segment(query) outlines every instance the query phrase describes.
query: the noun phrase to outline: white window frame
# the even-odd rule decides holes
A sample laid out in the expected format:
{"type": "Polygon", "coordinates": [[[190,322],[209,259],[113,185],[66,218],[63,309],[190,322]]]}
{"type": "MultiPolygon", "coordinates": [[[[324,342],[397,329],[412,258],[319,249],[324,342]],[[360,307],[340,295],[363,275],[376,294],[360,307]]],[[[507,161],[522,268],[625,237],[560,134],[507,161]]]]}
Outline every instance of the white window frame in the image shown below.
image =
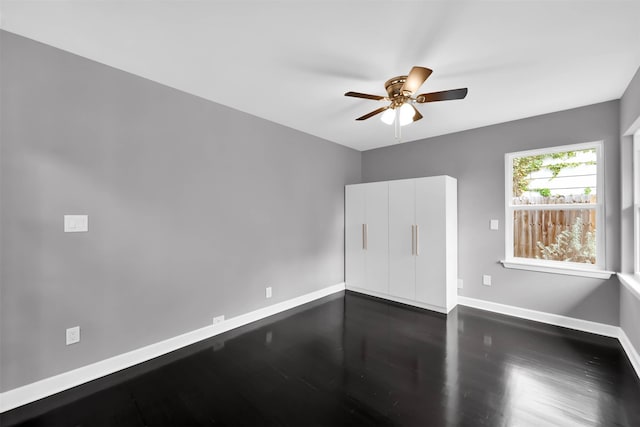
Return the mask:
{"type": "Polygon", "coordinates": [[[633,195],[634,229],[634,272],[636,277],[640,277],[640,130],[635,133],[633,143],[633,195]]]}
{"type": "Polygon", "coordinates": [[[633,265],[634,272],[631,274],[618,273],[618,277],[623,285],[637,298],[640,298],[640,129],[633,135],[632,146],[632,193],[633,197],[632,201],[633,217],[633,235],[634,267],[633,265]]]}
{"type": "MultiPolygon", "coordinates": [[[[606,271],[605,236],[605,201],[604,170],[604,152],[603,141],[592,142],[559,146],[509,153],[505,154],[505,260],[500,261],[505,267],[519,269],[598,278],[609,278],[614,272],[606,271]],[[561,152],[586,150],[595,148],[597,160],[596,166],[597,180],[596,192],[597,196],[597,203],[566,205],[560,205],[564,209],[596,209],[596,265],[571,262],[514,257],[513,243],[513,212],[524,208],[520,205],[515,205],[511,203],[513,197],[512,162],[514,158],[561,152]]],[[[559,205],[526,205],[526,210],[541,209],[558,209],[559,205]]]]}

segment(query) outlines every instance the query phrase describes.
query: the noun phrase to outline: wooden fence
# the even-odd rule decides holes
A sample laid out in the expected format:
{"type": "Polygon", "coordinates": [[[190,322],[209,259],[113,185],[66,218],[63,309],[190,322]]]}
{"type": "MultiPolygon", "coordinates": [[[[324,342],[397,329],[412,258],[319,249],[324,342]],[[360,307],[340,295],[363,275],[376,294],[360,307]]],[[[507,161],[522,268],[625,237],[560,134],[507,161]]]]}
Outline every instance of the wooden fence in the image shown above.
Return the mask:
{"type": "MultiPolygon", "coordinates": [[[[583,224],[582,233],[579,237],[582,245],[587,245],[587,233],[596,231],[596,209],[586,207],[582,209],[518,209],[514,211],[514,256],[528,258],[542,258],[542,251],[539,246],[538,242],[545,246],[557,243],[557,237],[564,231],[571,231],[571,226],[580,218],[583,224]]],[[[531,199],[523,198],[516,198],[512,201],[517,205],[530,205],[567,203],[578,204],[595,203],[595,196],[584,195],[565,198],[549,198],[543,197],[531,199]]],[[[595,264],[595,255],[590,262],[595,264]]]]}

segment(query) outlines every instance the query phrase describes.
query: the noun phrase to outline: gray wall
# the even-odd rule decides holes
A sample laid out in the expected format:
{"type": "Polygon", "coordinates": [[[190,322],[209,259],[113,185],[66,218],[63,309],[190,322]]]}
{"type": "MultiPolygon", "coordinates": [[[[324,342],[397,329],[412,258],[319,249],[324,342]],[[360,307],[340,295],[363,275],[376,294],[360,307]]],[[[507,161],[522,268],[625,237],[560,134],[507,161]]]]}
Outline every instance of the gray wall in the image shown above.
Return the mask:
{"type": "Polygon", "coordinates": [[[614,325],[619,325],[619,286],[616,278],[604,280],[508,269],[504,268],[497,262],[505,257],[504,240],[504,154],[510,152],[577,143],[604,140],[605,152],[607,269],[618,271],[620,266],[619,166],[620,162],[619,125],[619,100],[525,119],[467,131],[363,152],[362,174],[364,182],[445,174],[458,178],[459,240],[459,277],[464,280],[464,288],[458,291],[460,295],[614,325]],[[492,232],[489,228],[490,219],[500,219],[500,230],[492,232]],[[482,274],[492,275],[493,285],[488,287],[482,285],[482,274]]]}
{"type": "MultiPolygon", "coordinates": [[[[621,141],[621,166],[620,170],[621,188],[621,245],[622,259],[621,272],[630,273],[634,271],[633,250],[633,176],[632,149],[633,139],[632,135],[625,135],[626,133],[636,131],[640,121],[640,68],[621,98],[620,131],[622,136],[621,141]]],[[[632,294],[628,289],[622,288],[620,296],[620,325],[634,345],[637,351],[640,352],[640,300],[632,294]]]]}
{"type": "Polygon", "coordinates": [[[1,217],[1,391],[6,390],[209,325],[216,314],[231,317],[343,281],[343,185],[360,182],[361,153],[5,32],[1,32],[1,107],[0,183],[1,217]],[[62,233],[63,214],[89,214],[89,233],[62,233]],[[82,343],[65,347],[65,328],[81,325],[82,343]],[[274,298],[265,301],[265,286],[273,286],[274,298]]]}
{"type": "Polygon", "coordinates": [[[638,353],[640,354],[640,299],[633,294],[626,287],[622,286],[620,292],[620,325],[633,345],[638,353]]]}

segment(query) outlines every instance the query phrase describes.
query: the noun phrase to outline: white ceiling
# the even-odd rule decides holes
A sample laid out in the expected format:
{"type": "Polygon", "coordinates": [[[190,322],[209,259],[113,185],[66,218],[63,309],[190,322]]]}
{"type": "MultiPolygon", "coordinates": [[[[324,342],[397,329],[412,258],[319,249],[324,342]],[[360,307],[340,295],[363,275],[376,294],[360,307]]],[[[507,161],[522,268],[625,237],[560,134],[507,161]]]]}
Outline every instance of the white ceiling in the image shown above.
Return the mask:
{"type": "Polygon", "coordinates": [[[393,130],[375,117],[359,123],[353,119],[385,104],[342,96],[348,90],[385,95],[383,83],[393,76],[406,74],[414,64],[435,70],[419,93],[467,87],[470,94],[463,100],[418,105],[425,118],[402,129],[404,142],[620,98],[640,64],[640,1],[550,1],[455,1],[340,0],[230,1],[61,1],[1,0],[1,28],[184,91],[361,151],[396,143],[393,130]]]}

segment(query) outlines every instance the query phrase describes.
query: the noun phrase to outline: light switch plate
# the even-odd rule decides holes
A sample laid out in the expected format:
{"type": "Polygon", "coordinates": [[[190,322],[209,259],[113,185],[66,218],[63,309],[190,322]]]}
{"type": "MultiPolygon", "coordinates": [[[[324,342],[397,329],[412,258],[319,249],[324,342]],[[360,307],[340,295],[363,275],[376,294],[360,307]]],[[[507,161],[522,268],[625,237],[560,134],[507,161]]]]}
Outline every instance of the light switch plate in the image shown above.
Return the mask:
{"type": "Polygon", "coordinates": [[[463,279],[458,279],[457,282],[457,287],[458,289],[462,289],[463,287],[463,279]]]}
{"type": "Polygon", "coordinates": [[[490,229],[493,230],[498,230],[499,228],[499,220],[495,219],[491,219],[493,220],[490,220],[490,229]]]}
{"type": "Polygon", "coordinates": [[[490,275],[483,275],[483,285],[487,286],[491,286],[492,284],[492,279],[490,275]]]}
{"type": "Polygon", "coordinates": [[[64,232],[88,232],[88,215],[64,215],[64,232]]]}
{"type": "Polygon", "coordinates": [[[66,345],[69,345],[77,343],[80,341],[80,326],[70,328],[66,329],[66,345]]]}

